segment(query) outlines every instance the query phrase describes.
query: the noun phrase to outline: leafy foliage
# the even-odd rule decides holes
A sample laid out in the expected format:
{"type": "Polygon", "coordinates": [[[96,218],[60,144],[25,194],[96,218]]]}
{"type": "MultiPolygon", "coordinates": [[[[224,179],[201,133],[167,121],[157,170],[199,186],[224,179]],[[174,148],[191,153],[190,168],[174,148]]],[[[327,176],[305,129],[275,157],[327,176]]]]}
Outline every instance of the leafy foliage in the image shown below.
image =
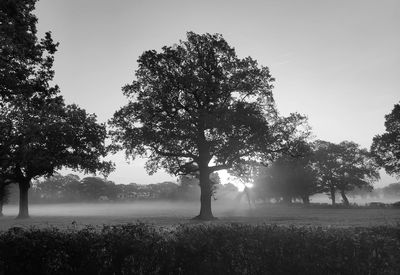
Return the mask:
{"type": "Polygon", "coordinates": [[[90,228],[62,231],[54,228],[44,229],[28,229],[14,228],[0,234],[0,272],[7,274],[322,274],[397,274],[400,270],[399,258],[400,254],[399,227],[356,228],[340,229],[283,227],[264,225],[255,226],[245,225],[182,225],[173,230],[163,230],[141,223],[115,226],[105,226],[101,229],[90,228]]]}
{"type": "Polygon", "coordinates": [[[37,0],[4,0],[0,2],[0,52],[1,56],[0,63],[0,108],[3,103],[2,100],[11,101],[25,100],[29,98],[31,100],[46,97],[58,93],[58,86],[51,87],[48,82],[52,80],[54,73],[52,69],[55,52],[58,44],[53,42],[50,32],[47,32],[43,38],[39,40],[37,36],[37,19],[33,12],[37,0]]]}
{"type": "Polygon", "coordinates": [[[341,151],[338,156],[337,160],[340,165],[336,171],[336,174],[338,178],[338,182],[337,187],[341,190],[351,190],[357,187],[367,186],[371,184],[375,181],[379,179],[378,167],[375,162],[372,158],[371,154],[365,149],[360,148],[360,145],[353,142],[344,141],[339,144],[341,151]]]}
{"type": "Polygon", "coordinates": [[[385,120],[386,133],[374,137],[372,147],[371,145],[371,150],[375,157],[378,163],[381,167],[385,168],[386,172],[393,175],[400,175],[400,103],[395,105],[391,113],[385,116],[386,122],[385,120]]]}
{"type": "Polygon", "coordinates": [[[106,132],[105,125],[97,124],[95,115],[89,114],[75,105],[65,105],[56,98],[43,103],[40,108],[33,107],[29,104],[15,108],[11,107],[1,109],[0,125],[8,125],[6,132],[0,138],[1,147],[8,145],[8,154],[2,156],[2,161],[13,167],[14,172],[18,170],[23,173],[24,177],[33,178],[53,174],[55,170],[64,166],[74,169],[79,169],[93,173],[100,169],[107,174],[112,166],[106,162],[99,162],[100,158],[105,156],[107,152],[104,143],[106,132]]]}
{"type": "Polygon", "coordinates": [[[348,204],[348,201],[345,192],[350,191],[357,187],[369,186],[375,181],[379,179],[379,174],[378,167],[369,152],[365,149],[360,148],[360,145],[349,141],[344,141],[338,144],[334,144],[329,142],[319,140],[314,143],[314,148],[315,152],[314,157],[315,165],[322,183],[325,192],[329,192],[334,205],[335,202],[335,193],[338,189],[341,193],[344,203],[348,204]]]}

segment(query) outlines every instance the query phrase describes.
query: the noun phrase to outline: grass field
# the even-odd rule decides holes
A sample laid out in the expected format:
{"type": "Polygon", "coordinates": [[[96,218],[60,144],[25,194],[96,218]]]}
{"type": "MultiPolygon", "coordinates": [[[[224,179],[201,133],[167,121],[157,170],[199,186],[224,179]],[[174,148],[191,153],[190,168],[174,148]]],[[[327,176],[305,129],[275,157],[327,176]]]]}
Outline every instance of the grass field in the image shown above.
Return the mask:
{"type": "MultiPolygon", "coordinates": [[[[5,216],[0,218],[0,230],[5,230],[12,227],[42,227],[55,226],[63,229],[70,228],[81,228],[87,225],[99,226],[131,223],[139,221],[154,224],[158,226],[172,227],[183,223],[200,223],[190,219],[199,213],[199,203],[144,202],[130,203],[62,204],[30,205],[31,218],[26,220],[19,220],[15,219],[18,210],[16,205],[6,205],[3,212],[5,216]]],[[[295,206],[287,207],[280,205],[258,205],[254,208],[250,209],[248,205],[244,203],[238,204],[228,204],[216,201],[213,205],[213,213],[219,219],[208,223],[229,223],[270,224],[304,226],[343,227],[366,227],[386,225],[400,225],[400,209],[383,208],[379,209],[359,208],[342,209],[313,207],[307,208],[295,206]]]]}

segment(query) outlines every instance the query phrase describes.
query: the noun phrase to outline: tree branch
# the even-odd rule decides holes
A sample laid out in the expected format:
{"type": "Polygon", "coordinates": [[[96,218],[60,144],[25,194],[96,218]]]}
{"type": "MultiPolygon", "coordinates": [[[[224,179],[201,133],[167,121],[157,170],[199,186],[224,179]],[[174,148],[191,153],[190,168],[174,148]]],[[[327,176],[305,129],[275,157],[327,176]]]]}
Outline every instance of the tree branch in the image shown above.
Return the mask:
{"type": "Polygon", "coordinates": [[[154,152],[162,156],[167,157],[183,157],[192,158],[193,160],[197,160],[198,157],[195,155],[188,153],[177,153],[162,151],[153,146],[151,146],[152,150],[154,150],[154,152]]]}

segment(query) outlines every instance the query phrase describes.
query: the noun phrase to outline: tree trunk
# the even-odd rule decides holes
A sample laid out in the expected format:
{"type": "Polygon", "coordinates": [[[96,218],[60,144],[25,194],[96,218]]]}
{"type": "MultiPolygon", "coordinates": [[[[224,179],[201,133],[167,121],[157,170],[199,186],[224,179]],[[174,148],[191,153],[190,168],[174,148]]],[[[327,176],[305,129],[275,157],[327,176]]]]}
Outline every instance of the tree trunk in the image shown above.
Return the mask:
{"type": "Polygon", "coordinates": [[[350,204],[348,199],[346,195],[344,190],[341,190],[341,194],[343,201],[344,205],[349,206],[349,204],[350,204]]]}
{"type": "Polygon", "coordinates": [[[201,193],[200,200],[201,205],[200,208],[200,213],[199,215],[195,217],[195,219],[204,220],[211,220],[215,219],[212,213],[211,206],[211,199],[212,195],[211,188],[211,182],[209,178],[208,163],[207,159],[202,161],[200,161],[199,168],[199,177],[201,193]]]}
{"type": "Polygon", "coordinates": [[[18,219],[22,219],[29,218],[28,203],[28,191],[30,187],[30,179],[28,180],[23,180],[18,183],[19,185],[19,195],[20,193],[19,200],[19,213],[17,217],[18,219]]]}
{"type": "Polygon", "coordinates": [[[308,205],[310,204],[310,199],[308,195],[304,195],[303,197],[302,195],[303,204],[308,205]]]}
{"type": "Polygon", "coordinates": [[[7,193],[5,181],[1,178],[0,179],[0,217],[3,216],[3,206],[5,201],[7,197],[7,193]]]}
{"type": "Polygon", "coordinates": [[[200,214],[194,218],[204,220],[211,220],[215,219],[212,213],[211,206],[211,194],[209,186],[200,185],[201,189],[201,193],[200,202],[201,203],[200,210],[200,214]]]}
{"type": "Polygon", "coordinates": [[[330,191],[330,196],[332,201],[332,205],[335,205],[336,203],[336,199],[335,194],[336,196],[335,191],[336,191],[334,187],[333,189],[331,186],[330,191]]]}
{"type": "Polygon", "coordinates": [[[200,201],[201,205],[200,208],[200,213],[199,215],[195,217],[195,219],[204,220],[211,220],[215,219],[212,213],[211,204],[211,195],[212,195],[210,183],[209,179],[209,175],[207,171],[203,174],[200,168],[200,187],[201,191],[200,201]]]}

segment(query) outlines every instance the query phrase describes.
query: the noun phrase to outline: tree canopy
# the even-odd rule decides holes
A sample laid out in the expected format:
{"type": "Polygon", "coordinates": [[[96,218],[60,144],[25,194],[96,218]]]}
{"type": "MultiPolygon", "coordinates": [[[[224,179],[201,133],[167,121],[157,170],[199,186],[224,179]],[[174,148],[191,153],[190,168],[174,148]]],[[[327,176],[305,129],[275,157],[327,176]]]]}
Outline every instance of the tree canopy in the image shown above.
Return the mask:
{"type": "Polygon", "coordinates": [[[75,105],[65,105],[57,100],[52,102],[48,100],[42,104],[40,109],[27,104],[23,107],[13,108],[1,108],[1,114],[0,125],[7,125],[1,128],[6,130],[0,138],[0,144],[4,146],[8,143],[7,154],[2,156],[3,162],[9,164],[5,167],[12,167],[10,171],[17,178],[16,171],[21,170],[25,177],[33,178],[39,176],[48,176],[53,174],[55,170],[66,167],[92,173],[100,170],[107,174],[111,168],[110,163],[106,162],[99,163],[99,159],[105,156],[107,152],[105,145],[106,130],[104,124],[98,124],[95,115],[89,113],[75,105]]]}
{"type": "Polygon", "coordinates": [[[381,135],[376,135],[373,139],[373,143],[371,147],[371,150],[374,155],[377,162],[381,167],[385,168],[386,172],[392,175],[400,176],[400,103],[394,105],[394,107],[391,113],[385,116],[385,124],[386,132],[381,135]]]}
{"type": "Polygon", "coordinates": [[[314,157],[315,165],[322,183],[323,189],[330,194],[332,202],[335,205],[335,192],[340,191],[344,204],[350,204],[345,194],[347,190],[350,191],[357,187],[369,186],[375,181],[379,179],[378,167],[371,155],[366,149],[360,148],[360,145],[350,141],[344,141],[338,144],[317,140],[314,144],[314,157]]]}
{"type": "Polygon", "coordinates": [[[294,114],[287,118],[279,116],[272,95],[273,79],[268,68],[260,65],[250,57],[238,58],[234,50],[223,38],[220,34],[196,34],[188,31],[187,40],[170,47],[163,47],[161,53],[154,50],[144,52],[139,58],[136,79],[130,84],[123,87],[123,92],[129,99],[129,103],[114,114],[110,123],[113,128],[111,132],[114,142],[127,151],[127,155],[133,157],[137,155],[149,157],[145,167],[151,174],[162,167],[171,174],[183,174],[198,173],[201,189],[201,208],[199,217],[205,219],[212,218],[210,197],[211,193],[209,175],[216,171],[242,165],[249,161],[267,161],[275,155],[293,145],[295,136],[302,133],[296,131],[298,125],[304,121],[304,117],[294,114]]]}
{"type": "MultiPolygon", "coordinates": [[[[10,100],[14,101],[23,98],[32,100],[38,97],[47,96],[58,93],[58,87],[48,85],[54,75],[53,67],[54,55],[58,44],[53,42],[50,32],[47,32],[43,38],[39,39],[37,36],[37,18],[33,13],[37,0],[24,0],[20,1],[10,0],[4,0],[0,2],[0,52],[1,56],[0,61],[0,99],[10,100]]],[[[4,101],[0,101],[0,104],[4,104],[4,101]]]]}

